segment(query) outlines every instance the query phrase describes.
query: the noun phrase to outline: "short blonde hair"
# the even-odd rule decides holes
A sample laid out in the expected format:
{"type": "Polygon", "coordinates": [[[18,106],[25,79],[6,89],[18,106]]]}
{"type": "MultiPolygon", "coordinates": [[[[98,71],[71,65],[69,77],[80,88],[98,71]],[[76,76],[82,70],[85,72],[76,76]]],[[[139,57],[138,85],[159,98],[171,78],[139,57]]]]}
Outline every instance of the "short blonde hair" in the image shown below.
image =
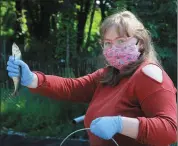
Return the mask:
{"type": "Polygon", "coordinates": [[[159,63],[158,59],[157,58],[157,54],[155,50],[151,39],[151,35],[149,31],[145,28],[143,24],[132,12],[128,11],[123,11],[116,13],[106,18],[101,25],[100,30],[101,39],[103,39],[106,31],[107,31],[107,29],[114,25],[117,27],[118,32],[119,36],[123,36],[124,35],[136,37],[142,45],[142,49],[140,50],[144,58],[145,59],[153,61],[157,63],[159,63]],[[119,30],[123,29],[124,34],[121,34],[121,32],[119,30]]]}

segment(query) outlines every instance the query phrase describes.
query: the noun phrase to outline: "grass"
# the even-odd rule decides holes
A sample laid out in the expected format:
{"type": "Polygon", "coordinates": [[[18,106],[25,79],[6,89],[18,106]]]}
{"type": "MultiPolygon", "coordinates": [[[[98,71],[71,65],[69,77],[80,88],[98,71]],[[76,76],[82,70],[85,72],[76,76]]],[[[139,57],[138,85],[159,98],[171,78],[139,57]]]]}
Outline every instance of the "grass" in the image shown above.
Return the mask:
{"type": "Polygon", "coordinates": [[[57,103],[56,101],[49,98],[38,96],[40,95],[30,93],[27,88],[22,88],[20,91],[18,96],[12,99],[13,98],[8,98],[9,93],[11,93],[11,90],[3,89],[1,89],[1,128],[6,127],[7,129],[12,128],[14,131],[23,132],[27,133],[28,135],[35,136],[47,136],[64,137],[75,130],[79,128],[83,128],[83,124],[80,124],[76,126],[72,125],[71,120],[75,117],[80,115],[85,112],[86,108],[86,105],[82,104],[73,104],[70,102],[58,101],[57,103]]]}

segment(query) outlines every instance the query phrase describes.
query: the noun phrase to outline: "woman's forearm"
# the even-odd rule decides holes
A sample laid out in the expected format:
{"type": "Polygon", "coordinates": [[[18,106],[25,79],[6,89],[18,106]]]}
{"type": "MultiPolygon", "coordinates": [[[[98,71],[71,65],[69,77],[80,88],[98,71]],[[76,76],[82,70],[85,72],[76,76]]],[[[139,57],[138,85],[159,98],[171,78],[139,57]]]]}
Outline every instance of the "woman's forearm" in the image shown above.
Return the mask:
{"type": "Polygon", "coordinates": [[[98,74],[99,70],[95,72],[82,77],[76,78],[66,78],[58,76],[52,75],[45,75],[44,73],[40,72],[33,72],[34,74],[34,78],[32,83],[28,86],[29,90],[33,93],[36,93],[40,95],[59,100],[68,100],[78,102],[90,102],[93,95],[97,86],[98,74]]]}
{"type": "Polygon", "coordinates": [[[122,128],[121,134],[125,135],[126,136],[130,137],[134,139],[136,139],[138,135],[139,127],[139,120],[135,118],[123,117],[121,117],[123,125],[123,130],[122,128]]]}
{"type": "Polygon", "coordinates": [[[38,78],[36,74],[34,73],[33,72],[33,77],[34,75],[33,80],[31,84],[26,87],[30,88],[37,88],[38,84],[38,78]]]}

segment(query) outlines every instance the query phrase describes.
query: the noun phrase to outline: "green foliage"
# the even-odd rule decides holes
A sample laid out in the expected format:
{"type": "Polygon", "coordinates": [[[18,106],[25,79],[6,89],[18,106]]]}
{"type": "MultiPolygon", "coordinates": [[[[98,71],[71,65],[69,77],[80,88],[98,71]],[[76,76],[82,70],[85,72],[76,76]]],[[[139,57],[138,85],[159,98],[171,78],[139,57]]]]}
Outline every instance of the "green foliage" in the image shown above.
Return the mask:
{"type": "Polygon", "coordinates": [[[111,0],[110,2],[109,0],[109,5],[111,6],[108,7],[107,16],[112,15],[114,13],[118,13],[119,11],[126,10],[127,5],[126,1],[127,2],[126,0],[121,0],[114,2],[111,0]]]}
{"type": "Polygon", "coordinates": [[[28,12],[24,9],[23,8],[20,14],[22,16],[16,20],[20,21],[19,22],[21,26],[22,32],[18,34],[21,35],[27,33],[28,31],[27,21],[25,13],[28,12]]]}
{"type": "Polygon", "coordinates": [[[82,125],[80,125],[76,127],[73,126],[71,122],[74,117],[79,116],[86,110],[86,105],[82,104],[72,104],[71,102],[61,101],[56,102],[56,101],[49,98],[46,98],[35,94],[31,94],[27,89],[23,88],[20,91],[18,96],[12,99],[8,99],[8,96],[11,91],[6,89],[1,89],[1,97],[4,97],[1,103],[1,120],[2,118],[1,125],[2,127],[11,128],[15,131],[28,133],[26,134],[30,135],[37,136],[65,136],[76,129],[77,128],[82,127],[82,125]]]}
{"type": "Polygon", "coordinates": [[[71,12],[66,13],[62,15],[61,13],[54,14],[51,16],[51,20],[52,20],[52,17],[55,19],[55,24],[56,26],[54,30],[52,27],[52,22],[53,21],[50,21],[51,26],[50,33],[51,37],[53,37],[53,41],[56,42],[55,50],[55,54],[54,55],[55,59],[65,59],[66,61],[66,53],[67,44],[69,47],[69,53],[75,55],[76,53],[75,49],[76,47],[76,22],[72,16],[72,15],[68,14],[71,12]],[[69,41],[67,43],[67,37],[69,41]]]}
{"type": "MultiPolygon", "coordinates": [[[[94,18],[94,20],[92,25],[90,37],[90,41],[89,45],[87,49],[88,53],[88,55],[87,53],[88,57],[94,57],[98,55],[101,48],[99,44],[99,31],[101,20],[101,14],[100,9],[96,9],[95,12],[93,20],[94,18]]],[[[84,43],[83,47],[85,47],[86,42],[88,38],[87,38],[89,30],[91,16],[91,12],[88,18],[87,17],[87,22],[85,28],[85,32],[84,43]]]]}
{"type": "Polygon", "coordinates": [[[0,11],[1,9],[0,14],[0,37],[8,37],[13,35],[14,33],[14,29],[13,29],[15,21],[16,21],[16,15],[15,2],[13,1],[8,0],[6,1],[0,1],[0,11]]]}
{"type": "Polygon", "coordinates": [[[20,17],[16,20],[19,22],[21,29],[22,30],[18,32],[16,36],[18,38],[23,35],[24,37],[24,43],[25,45],[24,50],[27,51],[30,49],[31,38],[29,37],[31,37],[29,31],[27,23],[27,18],[26,16],[27,10],[23,9],[22,8],[21,12],[17,12],[19,16],[20,17]]]}
{"type": "MultiPolygon", "coordinates": [[[[94,21],[92,25],[91,36],[91,40],[95,40],[95,36],[99,34],[99,30],[101,21],[100,9],[96,9],[98,10],[95,10],[94,21]]],[[[87,38],[87,34],[89,30],[90,21],[91,15],[89,15],[88,19],[87,17],[87,22],[85,28],[85,37],[84,41],[86,44],[86,38],[87,40],[86,36],[87,38]]]]}

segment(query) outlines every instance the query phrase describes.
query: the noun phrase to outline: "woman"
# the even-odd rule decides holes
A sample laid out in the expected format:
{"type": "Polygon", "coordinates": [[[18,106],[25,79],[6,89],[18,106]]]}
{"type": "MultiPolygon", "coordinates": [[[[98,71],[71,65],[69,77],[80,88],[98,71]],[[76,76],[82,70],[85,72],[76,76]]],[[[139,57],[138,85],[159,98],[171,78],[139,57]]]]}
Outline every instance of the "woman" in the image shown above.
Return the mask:
{"type": "Polygon", "coordinates": [[[176,141],[176,132],[177,128],[176,113],[176,89],[171,80],[160,64],[158,60],[149,34],[141,22],[137,19],[135,15],[128,11],[124,11],[110,16],[102,23],[100,30],[101,36],[101,42],[103,50],[103,54],[108,64],[105,68],[99,69],[93,73],[79,78],[64,78],[52,75],[46,75],[41,72],[31,72],[27,64],[20,60],[13,60],[13,56],[9,58],[7,69],[10,77],[19,76],[19,66],[22,66],[22,71],[21,84],[28,87],[32,93],[36,93],[53,98],[63,100],[68,100],[76,102],[86,102],[90,104],[86,113],[84,123],[86,128],[92,128],[88,133],[91,146],[115,146],[111,139],[114,138],[120,146],[146,146],[150,145],[159,146],[167,146],[176,141]]]}

